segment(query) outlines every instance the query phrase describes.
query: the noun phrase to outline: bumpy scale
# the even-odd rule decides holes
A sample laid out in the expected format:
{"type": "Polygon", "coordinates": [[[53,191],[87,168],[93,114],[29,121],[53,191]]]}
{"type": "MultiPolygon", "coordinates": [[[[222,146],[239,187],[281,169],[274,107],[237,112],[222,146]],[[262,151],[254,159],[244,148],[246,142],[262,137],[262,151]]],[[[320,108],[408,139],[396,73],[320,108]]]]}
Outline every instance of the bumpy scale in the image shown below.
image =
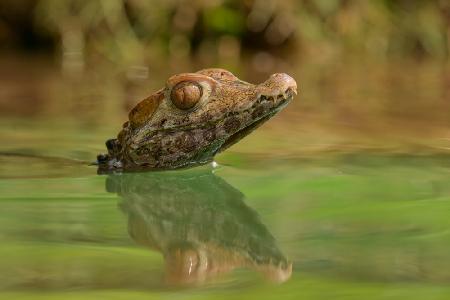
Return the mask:
{"type": "Polygon", "coordinates": [[[98,155],[99,170],[104,171],[118,170],[173,169],[194,166],[210,162],[215,155],[241,139],[278,112],[297,94],[297,85],[294,79],[287,74],[281,73],[271,75],[268,80],[258,85],[254,85],[241,80],[228,71],[221,69],[206,69],[193,73],[178,74],[169,78],[165,87],[138,103],[129,114],[129,118],[116,138],[105,142],[109,153],[98,155]]]}

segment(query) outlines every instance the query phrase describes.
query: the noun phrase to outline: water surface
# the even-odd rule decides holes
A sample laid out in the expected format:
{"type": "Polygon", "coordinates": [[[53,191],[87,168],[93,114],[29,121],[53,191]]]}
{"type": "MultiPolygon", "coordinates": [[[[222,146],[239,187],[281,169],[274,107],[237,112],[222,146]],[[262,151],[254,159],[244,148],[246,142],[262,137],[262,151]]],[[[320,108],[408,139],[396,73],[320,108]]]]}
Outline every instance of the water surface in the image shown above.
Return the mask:
{"type": "MultiPolygon", "coordinates": [[[[0,297],[8,299],[171,299],[178,297],[197,299],[300,299],[448,299],[450,295],[450,154],[449,98],[446,71],[437,66],[407,66],[415,72],[400,72],[374,65],[373,72],[362,78],[364,68],[330,68],[319,73],[312,68],[292,70],[301,83],[302,98],[242,142],[217,157],[219,168],[208,166],[182,171],[97,175],[95,166],[89,165],[97,153],[104,151],[103,141],[115,134],[125,118],[127,106],[159,81],[118,86],[114,81],[100,85],[59,77],[42,77],[33,93],[18,88],[21,79],[3,80],[6,91],[2,96],[0,163],[0,297]],[[4,99],[18,100],[15,106],[4,99]],[[33,103],[35,110],[26,110],[33,103]]],[[[33,87],[33,81],[19,86],[33,87]]]]}

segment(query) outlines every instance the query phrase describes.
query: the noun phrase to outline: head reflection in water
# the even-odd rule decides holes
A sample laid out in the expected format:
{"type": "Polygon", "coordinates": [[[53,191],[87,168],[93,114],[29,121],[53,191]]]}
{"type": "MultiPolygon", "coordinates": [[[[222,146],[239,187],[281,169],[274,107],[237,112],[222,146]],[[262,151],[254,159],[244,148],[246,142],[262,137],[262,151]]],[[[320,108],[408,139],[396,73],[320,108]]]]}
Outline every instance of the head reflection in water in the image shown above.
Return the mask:
{"type": "Polygon", "coordinates": [[[243,203],[243,195],[224,181],[209,172],[185,171],[182,172],[133,173],[109,176],[107,180],[107,190],[118,194],[122,199],[120,207],[128,217],[128,229],[131,237],[139,244],[162,253],[165,261],[167,281],[174,285],[198,284],[237,268],[251,268],[261,273],[271,281],[282,282],[291,277],[292,265],[279,250],[273,237],[259,219],[257,213],[243,203]]]}

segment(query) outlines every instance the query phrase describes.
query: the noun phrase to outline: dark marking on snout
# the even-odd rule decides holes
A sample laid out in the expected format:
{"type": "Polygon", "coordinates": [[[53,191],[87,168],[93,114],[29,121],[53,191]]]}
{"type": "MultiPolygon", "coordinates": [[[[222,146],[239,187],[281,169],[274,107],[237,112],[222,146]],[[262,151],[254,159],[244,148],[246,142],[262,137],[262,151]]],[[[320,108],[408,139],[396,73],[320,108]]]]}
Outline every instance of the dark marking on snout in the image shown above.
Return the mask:
{"type": "Polygon", "coordinates": [[[208,112],[203,113],[200,117],[201,121],[202,122],[207,123],[211,121],[212,117],[212,115],[208,112]]]}
{"type": "Polygon", "coordinates": [[[225,121],[224,126],[225,132],[229,134],[238,131],[241,123],[239,119],[236,117],[230,117],[225,121]]]}
{"type": "Polygon", "coordinates": [[[256,107],[254,111],[252,113],[252,117],[253,119],[257,119],[261,117],[265,114],[265,110],[263,106],[259,106],[257,107],[256,107]]]}
{"type": "Polygon", "coordinates": [[[195,138],[190,134],[185,132],[178,136],[175,143],[177,147],[183,151],[184,152],[190,152],[195,149],[196,145],[195,138]]]}
{"type": "Polygon", "coordinates": [[[212,142],[214,139],[215,141],[216,135],[214,130],[205,130],[202,135],[204,139],[208,142],[212,142]]]}

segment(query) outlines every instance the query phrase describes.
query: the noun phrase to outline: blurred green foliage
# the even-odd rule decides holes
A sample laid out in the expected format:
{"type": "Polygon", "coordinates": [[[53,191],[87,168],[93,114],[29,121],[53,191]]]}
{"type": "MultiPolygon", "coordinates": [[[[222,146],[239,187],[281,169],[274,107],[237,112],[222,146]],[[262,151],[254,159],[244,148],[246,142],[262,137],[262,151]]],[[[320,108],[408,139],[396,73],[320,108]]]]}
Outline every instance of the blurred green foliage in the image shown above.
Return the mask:
{"type": "Polygon", "coordinates": [[[443,0],[381,0],[377,1],[337,0],[248,0],[244,1],[232,0],[174,0],[164,1],[150,0],[146,1],[132,0],[21,0],[17,1],[3,1],[0,5],[0,40],[13,41],[13,36],[24,32],[15,29],[20,22],[32,22],[32,32],[36,35],[44,36],[53,43],[53,48],[61,50],[63,57],[78,57],[83,63],[90,60],[98,61],[99,57],[118,63],[132,63],[153,62],[165,58],[179,60],[188,57],[208,62],[223,60],[237,61],[260,52],[283,57],[302,57],[324,59],[352,55],[373,57],[378,59],[403,57],[447,59],[449,54],[450,18],[450,2],[443,0]]]}

